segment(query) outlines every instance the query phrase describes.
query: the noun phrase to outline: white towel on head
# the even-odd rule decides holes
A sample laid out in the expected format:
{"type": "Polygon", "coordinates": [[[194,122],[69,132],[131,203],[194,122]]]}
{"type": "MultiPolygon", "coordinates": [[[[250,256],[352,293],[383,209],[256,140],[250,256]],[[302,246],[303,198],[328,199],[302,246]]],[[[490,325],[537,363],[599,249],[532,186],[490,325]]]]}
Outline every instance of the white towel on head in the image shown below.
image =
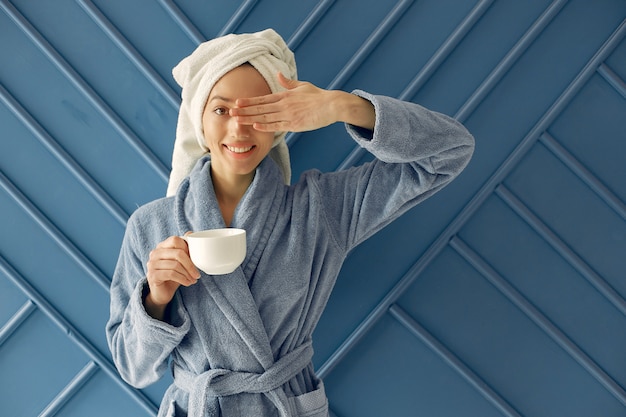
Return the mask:
{"type": "MultiPolygon", "coordinates": [[[[247,34],[232,34],[210,40],[199,45],[192,54],[182,60],[173,70],[173,76],[182,89],[182,98],[179,114],[172,160],[172,169],[167,190],[167,196],[174,195],[180,183],[191,171],[196,162],[208,152],[204,142],[202,123],[202,116],[207,99],[215,83],[229,71],[247,62],[257,69],[267,82],[273,93],[285,90],[277,81],[277,72],[281,72],[288,78],[297,80],[297,72],[294,55],[279,34],[270,28],[260,32],[247,34]]],[[[285,183],[289,185],[291,174],[289,152],[285,139],[286,132],[276,132],[273,146],[269,155],[276,161],[282,171],[285,183]]]]}

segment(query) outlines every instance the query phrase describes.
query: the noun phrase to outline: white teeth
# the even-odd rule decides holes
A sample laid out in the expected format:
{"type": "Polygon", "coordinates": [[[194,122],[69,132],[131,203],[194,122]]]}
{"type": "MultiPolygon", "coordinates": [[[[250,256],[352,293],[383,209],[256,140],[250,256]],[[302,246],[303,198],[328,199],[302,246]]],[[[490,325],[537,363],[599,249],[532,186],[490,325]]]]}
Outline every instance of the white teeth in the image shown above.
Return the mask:
{"type": "Polygon", "coordinates": [[[237,147],[227,146],[227,149],[232,152],[237,153],[244,153],[250,151],[253,147],[254,146],[246,147],[237,147]]]}

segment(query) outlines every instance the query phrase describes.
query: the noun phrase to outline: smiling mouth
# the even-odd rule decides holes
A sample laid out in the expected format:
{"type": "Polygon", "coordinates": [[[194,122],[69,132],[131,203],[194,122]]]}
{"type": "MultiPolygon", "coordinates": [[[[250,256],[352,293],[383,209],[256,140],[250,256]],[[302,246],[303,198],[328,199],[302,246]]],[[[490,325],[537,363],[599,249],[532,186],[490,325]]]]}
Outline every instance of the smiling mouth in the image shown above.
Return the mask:
{"type": "Polygon", "coordinates": [[[246,153],[250,151],[254,148],[254,146],[240,147],[231,146],[225,145],[227,149],[231,152],[235,153],[240,154],[246,153]]]}

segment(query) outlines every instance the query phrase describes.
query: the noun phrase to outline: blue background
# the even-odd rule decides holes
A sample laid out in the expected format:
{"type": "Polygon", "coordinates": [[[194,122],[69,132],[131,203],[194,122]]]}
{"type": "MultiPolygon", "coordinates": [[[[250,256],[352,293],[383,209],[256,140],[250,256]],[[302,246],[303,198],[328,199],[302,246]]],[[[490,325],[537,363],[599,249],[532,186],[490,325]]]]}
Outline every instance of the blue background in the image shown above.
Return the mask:
{"type": "MultiPolygon", "coordinates": [[[[334,417],[477,416],[626,417],[626,3],[622,0],[479,0],[337,0],[333,1],[71,0],[42,1],[0,0],[0,412],[1,416],[153,416],[170,377],[140,392],[122,383],[111,362],[104,335],[109,300],[108,289],[128,215],[140,205],[164,195],[169,171],[180,91],[170,69],[202,41],[222,34],[276,28],[295,52],[301,78],[324,88],[361,89],[413,101],[458,118],[476,137],[476,151],[470,165],[454,183],[361,245],[348,258],[315,336],[315,366],[324,380],[334,417]]],[[[372,158],[357,149],[340,125],[289,137],[295,181],[305,169],[339,170],[372,158]]]]}

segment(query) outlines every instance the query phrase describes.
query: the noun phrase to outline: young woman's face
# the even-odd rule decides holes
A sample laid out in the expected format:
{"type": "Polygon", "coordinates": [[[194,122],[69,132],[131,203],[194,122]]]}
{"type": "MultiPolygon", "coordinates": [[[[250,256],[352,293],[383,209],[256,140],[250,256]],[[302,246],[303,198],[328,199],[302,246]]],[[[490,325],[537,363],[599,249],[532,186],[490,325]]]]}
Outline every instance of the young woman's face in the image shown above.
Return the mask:
{"type": "Polygon", "coordinates": [[[213,171],[222,176],[250,176],[272,148],[274,137],[274,132],[261,132],[248,125],[240,125],[235,118],[229,116],[229,109],[235,106],[236,99],[260,96],[270,94],[271,91],[266,81],[256,69],[250,65],[243,65],[232,70],[223,76],[214,86],[208,98],[202,117],[205,143],[211,154],[211,166],[213,171]]]}

